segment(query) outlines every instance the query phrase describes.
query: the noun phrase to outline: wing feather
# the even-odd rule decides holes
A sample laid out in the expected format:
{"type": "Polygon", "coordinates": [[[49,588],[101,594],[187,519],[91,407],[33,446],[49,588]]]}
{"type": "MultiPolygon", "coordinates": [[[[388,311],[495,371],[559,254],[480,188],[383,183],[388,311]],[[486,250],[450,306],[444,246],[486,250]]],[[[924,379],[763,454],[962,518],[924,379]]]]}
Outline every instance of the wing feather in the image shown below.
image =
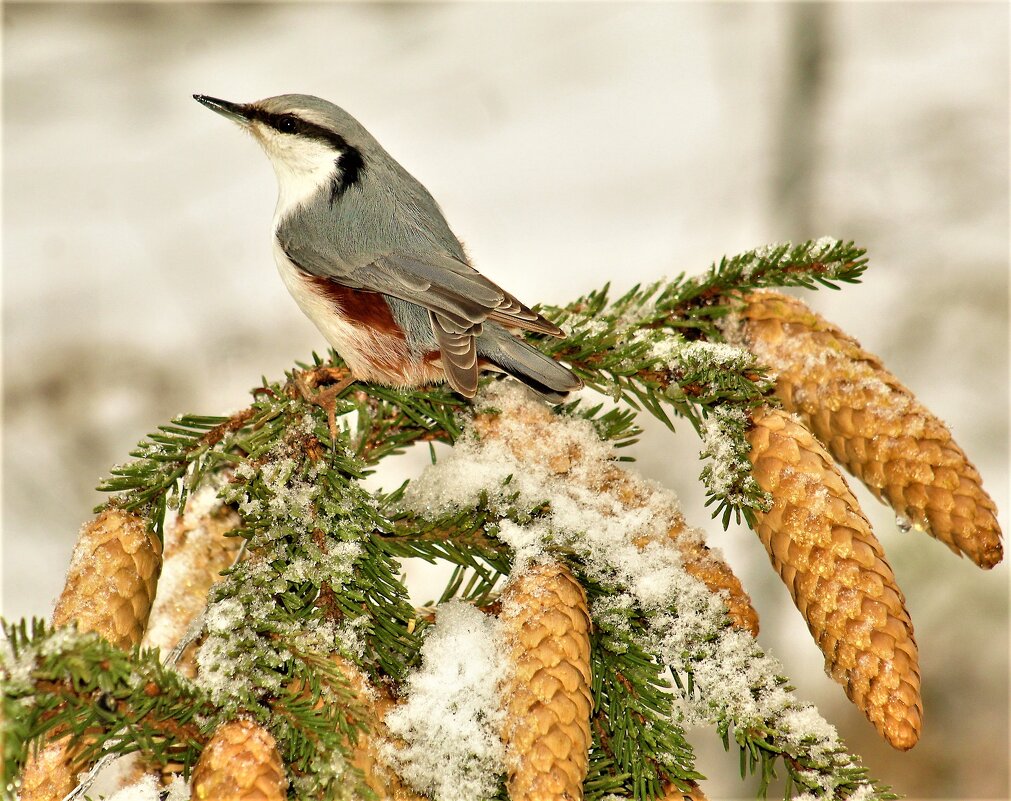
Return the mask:
{"type": "Polygon", "coordinates": [[[312,238],[296,239],[288,235],[284,225],[277,230],[277,240],[287,257],[302,270],[345,286],[385,294],[420,306],[428,311],[432,329],[441,353],[443,367],[450,385],[464,396],[474,397],[478,376],[476,338],[482,334],[482,323],[489,319],[508,328],[529,330],[557,337],[564,336],[560,329],[478,272],[464,261],[449,254],[431,251],[415,254],[385,253],[360,266],[352,266],[314,246],[312,238]]]}
{"type": "Polygon", "coordinates": [[[452,322],[433,312],[429,312],[430,318],[435,336],[440,349],[442,366],[448,381],[455,390],[466,397],[473,397],[476,393],[478,382],[476,335],[480,333],[480,324],[476,325],[477,330],[476,334],[471,331],[459,331],[452,322]]]}
{"type": "Polygon", "coordinates": [[[428,252],[412,255],[389,253],[378,256],[369,263],[356,267],[336,264],[309,244],[283,235],[279,228],[278,240],[289,259],[305,271],[349,287],[384,293],[421,306],[430,311],[458,320],[463,319],[476,324],[490,318],[506,326],[534,331],[560,337],[562,333],[558,328],[481,274],[465,262],[446,253],[428,252]]]}

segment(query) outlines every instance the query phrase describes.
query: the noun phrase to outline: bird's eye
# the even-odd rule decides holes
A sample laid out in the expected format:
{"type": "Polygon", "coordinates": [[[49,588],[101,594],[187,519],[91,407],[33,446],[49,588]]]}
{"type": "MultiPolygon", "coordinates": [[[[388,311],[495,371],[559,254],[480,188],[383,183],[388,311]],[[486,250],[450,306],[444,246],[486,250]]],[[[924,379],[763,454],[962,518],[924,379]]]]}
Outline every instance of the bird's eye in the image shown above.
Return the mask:
{"type": "Polygon", "coordinates": [[[286,115],[279,119],[276,126],[279,131],[283,133],[295,133],[297,129],[297,120],[295,117],[286,115]]]}

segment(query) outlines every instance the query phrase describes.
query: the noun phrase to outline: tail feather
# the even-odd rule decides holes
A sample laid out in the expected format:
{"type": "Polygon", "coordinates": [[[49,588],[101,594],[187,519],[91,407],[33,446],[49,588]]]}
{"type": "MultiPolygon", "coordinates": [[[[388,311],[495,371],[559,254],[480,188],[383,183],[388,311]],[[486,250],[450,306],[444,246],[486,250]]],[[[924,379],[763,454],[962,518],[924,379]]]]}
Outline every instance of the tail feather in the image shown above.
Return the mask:
{"type": "Polygon", "coordinates": [[[557,403],[563,401],[568,393],[582,388],[583,383],[572,371],[496,325],[490,326],[486,324],[485,332],[478,340],[478,354],[504,372],[516,378],[552,402],[557,403]]]}

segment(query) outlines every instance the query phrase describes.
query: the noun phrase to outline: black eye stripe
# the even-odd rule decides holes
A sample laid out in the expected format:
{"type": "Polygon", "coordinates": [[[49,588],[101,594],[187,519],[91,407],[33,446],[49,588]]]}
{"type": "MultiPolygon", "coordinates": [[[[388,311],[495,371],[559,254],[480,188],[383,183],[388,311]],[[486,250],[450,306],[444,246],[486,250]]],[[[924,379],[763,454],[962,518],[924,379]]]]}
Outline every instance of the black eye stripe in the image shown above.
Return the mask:
{"type": "Polygon", "coordinates": [[[249,119],[263,122],[281,133],[298,135],[330,144],[336,150],[345,151],[354,150],[342,136],[324,127],[291,113],[281,114],[270,112],[250,105],[246,111],[249,119]]]}
{"type": "Polygon", "coordinates": [[[283,134],[292,134],[312,139],[329,144],[335,151],[339,151],[340,155],[336,161],[338,172],[334,177],[331,186],[330,199],[331,205],[351,187],[360,183],[367,164],[360,150],[352,146],[339,134],[293,114],[280,114],[269,112],[252,105],[245,108],[248,119],[259,121],[270,126],[283,134]]]}

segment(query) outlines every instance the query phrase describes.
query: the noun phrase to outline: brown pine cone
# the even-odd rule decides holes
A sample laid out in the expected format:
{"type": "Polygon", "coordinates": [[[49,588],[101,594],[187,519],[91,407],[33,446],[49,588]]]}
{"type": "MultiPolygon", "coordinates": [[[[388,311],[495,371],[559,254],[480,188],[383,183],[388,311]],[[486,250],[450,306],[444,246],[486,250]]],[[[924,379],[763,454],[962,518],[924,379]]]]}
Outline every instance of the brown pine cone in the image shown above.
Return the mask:
{"type": "Polygon", "coordinates": [[[284,801],[288,784],[282,762],[272,735],[260,725],[248,719],[240,718],[220,726],[207,744],[194,770],[192,779],[193,797],[201,801],[284,801]]]}
{"type": "MultiPolygon", "coordinates": [[[[239,515],[228,506],[217,504],[213,509],[201,515],[193,514],[188,510],[165,535],[165,557],[160,590],[155,600],[142,644],[146,647],[159,647],[164,656],[176,646],[194,618],[205,606],[211,586],[220,579],[220,572],[230,566],[234,559],[241,539],[225,535],[240,525],[239,515]]],[[[183,675],[193,679],[196,673],[195,656],[197,643],[192,643],[175,667],[183,675]]]]}
{"type": "MultiPolygon", "coordinates": [[[[690,575],[703,582],[712,593],[724,592],[728,615],[733,626],[757,636],[759,629],[759,619],[749,596],[727,563],[716,557],[696,531],[689,528],[680,512],[673,508],[668,512],[669,524],[665,538],[679,550],[684,569],[690,575]]],[[[641,508],[650,503],[653,487],[617,465],[611,465],[603,471],[602,478],[598,484],[590,486],[595,492],[612,494],[625,509],[641,508]]],[[[645,547],[654,538],[642,535],[634,543],[640,548],[645,547]]]]}
{"type": "Polygon", "coordinates": [[[161,546],[157,537],[148,530],[146,520],[132,513],[113,508],[103,512],[82,529],[72,557],[64,589],[56,605],[52,620],[56,627],[76,622],[79,631],[97,633],[119,648],[129,649],[141,641],[154,598],[161,565],[161,546]]]}
{"type": "Polygon", "coordinates": [[[35,756],[31,756],[27,759],[20,778],[20,791],[18,798],[22,801],[60,801],[76,787],[75,772],[71,769],[68,751],[70,743],[69,736],[45,745],[35,756]]]}
{"type": "MultiPolygon", "coordinates": [[[[481,413],[475,416],[474,427],[483,439],[502,439],[519,460],[541,465],[554,475],[579,475],[586,485],[596,493],[610,495],[624,509],[639,509],[650,503],[656,490],[655,486],[616,464],[610,464],[602,470],[578,470],[600,456],[586,454],[557,435],[554,414],[547,405],[529,405],[524,407],[522,420],[503,420],[499,413],[481,413]]],[[[711,551],[702,540],[687,527],[683,517],[675,507],[668,511],[669,524],[666,539],[679,550],[686,572],[703,582],[714,594],[724,591],[730,620],[735,627],[758,635],[759,620],[748,595],[728,565],[711,551]]],[[[644,536],[635,542],[638,547],[644,547],[651,539],[644,536]]]]}
{"type": "Polygon", "coordinates": [[[664,795],[657,801],[707,801],[706,797],[699,785],[693,782],[689,782],[689,790],[682,790],[672,784],[666,788],[664,795]]]}
{"type": "Polygon", "coordinates": [[[744,341],[759,359],[777,373],[776,393],[788,411],[796,412],[834,457],[901,516],[984,568],[991,568],[1002,559],[1001,534],[993,501],[982,488],[980,475],[954,441],[947,427],[916,400],[915,396],[884,368],[879,359],[861,348],[858,342],[796,300],[780,293],[765,291],[750,294],[741,313],[744,341]]]}
{"type": "Polygon", "coordinates": [[[589,619],[585,592],[567,567],[559,563],[533,566],[511,581],[503,591],[500,617],[512,646],[513,673],[506,694],[509,701],[503,738],[508,748],[508,788],[511,801],[576,801],[582,798],[583,782],[587,774],[591,714],[589,619]]]}
{"type": "Polygon", "coordinates": [[[752,413],[753,425],[748,434],[755,480],[774,499],[770,511],[756,514],[756,530],[824,655],[828,674],[844,687],[848,697],[861,709],[883,737],[896,749],[909,750],[918,740],[922,717],[918,657],[911,620],[904,606],[904,597],[865,516],[830,456],[806,428],[784,411],[761,406],[752,413]]]}
{"type": "Polygon", "coordinates": [[[683,518],[677,515],[667,532],[667,537],[679,550],[684,568],[687,573],[702,582],[713,593],[723,592],[729,619],[734,627],[757,636],[759,631],[759,617],[740,581],[726,562],[717,558],[699,536],[687,528],[683,518]]]}
{"type": "Polygon", "coordinates": [[[402,781],[381,757],[378,745],[381,741],[389,740],[389,733],[384,722],[385,717],[395,704],[387,690],[373,686],[357,667],[340,657],[333,657],[346,676],[359,701],[367,710],[367,731],[360,734],[352,756],[352,764],[363,772],[367,784],[380,801],[424,801],[425,797],[415,792],[402,781]]]}
{"type": "MultiPolygon", "coordinates": [[[[95,632],[122,649],[130,649],[140,641],[146,627],[156,589],[161,563],[161,543],[148,529],[146,521],[137,515],[117,509],[108,509],[82,528],[71,561],[64,588],[57,602],[52,619],[54,628],[75,622],[80,632],[95,632]]],[[[22,772],[23,799],[61,799],[76,786],[68,752],[69,738],[44,745],[37,757],[28,757],[22,772]]]]}

